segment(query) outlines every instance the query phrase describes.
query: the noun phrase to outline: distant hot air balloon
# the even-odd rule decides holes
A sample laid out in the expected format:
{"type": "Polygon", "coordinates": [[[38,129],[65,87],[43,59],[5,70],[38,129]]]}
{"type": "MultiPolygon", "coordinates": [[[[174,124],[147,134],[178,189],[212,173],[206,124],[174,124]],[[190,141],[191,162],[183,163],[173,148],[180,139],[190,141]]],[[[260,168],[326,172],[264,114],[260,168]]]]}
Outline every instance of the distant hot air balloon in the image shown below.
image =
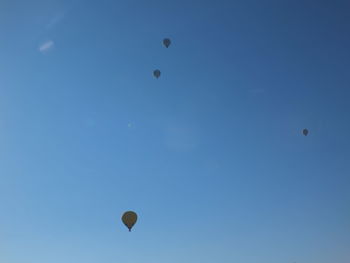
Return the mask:
{"type": "Polygon", "coordinates": [[[161,74],[160,70],[156,69],[158,70],[154,70],[153,73],[154,77],[156,77],[158,79],[159,78],[161,74]]]}
{"type": "Polygon", "coordinates": [[[170,46],[171,42],[172,41],[168,38],[165,38],[163,41],[163,45],[167,48],[170,46]]]}
{"type": "Polygon", "coordinates": [[[135,224],[137,220],[137,214],[135,212],[131,211],[128,211],[124,213],[122,217],[122,221],[129,230],[129,232],[130,232],[132,228],[135,224]]]}
{"type": "Polygon", "coordinates": [[[307,136],[309,132],[308,129],[303,129],[303,135],[306,136],[307,136]]]}

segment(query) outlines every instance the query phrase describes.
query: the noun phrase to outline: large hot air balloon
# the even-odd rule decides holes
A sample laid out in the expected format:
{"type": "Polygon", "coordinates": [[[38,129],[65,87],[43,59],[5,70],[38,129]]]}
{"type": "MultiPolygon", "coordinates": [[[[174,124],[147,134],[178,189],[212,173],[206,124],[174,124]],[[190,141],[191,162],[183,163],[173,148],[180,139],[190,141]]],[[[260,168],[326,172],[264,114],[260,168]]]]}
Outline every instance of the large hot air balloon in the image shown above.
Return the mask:
{"type": "Polygon", "coordinates": [[[129,230],[129,232],[130,232],[132,228],[135,224],[137,220],[137,214],[135,212],[131,211],[128,211],[124,213],[122,217],[122,221],[129,230]]]}
{"type": "Polygon", "coordinates": [[[156,69],[157,70],[154,70],[153,74],[155,78],[156,76],[157,80],[159,78],[161,74],[160,70],[156,69]]]}
{"type": "Polygon", "coordinates": [[[163,45],[167,48],[170,46],[171,42],[172,41],[168,38],[165,38],[163,41],[163,45]]]}
{"type": "Polygon", "coordinates": [[[303,129],[303,135],[306,136],[307,136],[309,132],[308,129],[303,129]]]}

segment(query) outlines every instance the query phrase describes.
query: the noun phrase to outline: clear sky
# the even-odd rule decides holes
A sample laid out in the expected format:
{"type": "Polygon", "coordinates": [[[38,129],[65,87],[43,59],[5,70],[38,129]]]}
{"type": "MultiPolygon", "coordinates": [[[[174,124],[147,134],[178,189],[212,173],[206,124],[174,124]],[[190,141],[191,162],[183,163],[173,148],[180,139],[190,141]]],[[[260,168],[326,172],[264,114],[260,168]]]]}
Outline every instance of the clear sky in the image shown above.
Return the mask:
{"type": "Polygon", "coordinates": [[[85,263],[108,262],[135,263],[234,263],[350,263],[350,34],[349,1],[269,0],[218,0],[214,1],[196,0],[116,0],[87,1],[71,0],[0,0],[0,263],[85,263]],[[125,210],[135,210],[140,217],[131,234],[119,219],[125,210]],[[161,44],[164,37],[171,37],[172,45],[167,49],[161,44]],[[163,73],[158,80],[152,76],[153,70],[159,68],[163,73]],[[311,132],[306,137],[301,134],[305,127],[311,132]]]}

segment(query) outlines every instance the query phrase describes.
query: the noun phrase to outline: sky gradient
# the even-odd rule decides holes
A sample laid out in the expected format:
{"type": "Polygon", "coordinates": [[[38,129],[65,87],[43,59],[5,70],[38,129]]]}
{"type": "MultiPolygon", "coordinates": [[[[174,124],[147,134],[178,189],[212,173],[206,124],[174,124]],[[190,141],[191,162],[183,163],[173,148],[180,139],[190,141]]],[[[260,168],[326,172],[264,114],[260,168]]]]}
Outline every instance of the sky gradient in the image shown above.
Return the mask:
{"type": "Polygon", "coordinates": [[[349,1],[269,0],[208,1],[204,0],[151,1],[131,0],[110,1],[52,0],[0,0],[0,263],[85,263],[108,262],[137,263],[213,263],[350,263],[350,68],[349,1]],[[131,234],[120,220],[122,212],[133,209],[140,217],[131,234]],[[172,39],[172,45],[167,49],[161,44],[164,37],[172,39]],[[155,68],[163,73],[158,80],[152,74],[155,68]],[[301,135],[304,128],[309,128],[309,136],[301,135]]]}

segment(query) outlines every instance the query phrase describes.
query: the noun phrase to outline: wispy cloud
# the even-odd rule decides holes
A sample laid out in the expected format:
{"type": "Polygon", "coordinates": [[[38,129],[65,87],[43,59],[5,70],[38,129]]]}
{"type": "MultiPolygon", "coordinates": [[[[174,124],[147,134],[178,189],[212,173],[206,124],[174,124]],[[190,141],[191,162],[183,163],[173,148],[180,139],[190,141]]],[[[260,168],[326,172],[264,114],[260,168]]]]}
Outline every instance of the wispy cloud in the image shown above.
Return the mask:
{"type": "Polygon", "coordinates": [[[65,16],[65,13],[58,13],[58,14],[51,18],[51,19],[46,26],[46,30],[47,28],[48,30],[53,28],[63,20],[65,16]]]}
{"type": "Polygon", "coordinates": [[[51,40],[45,42],[39,46],[39,50],[41,53],[45,53],[52,49],[54,46],[54,42],[51,40]]]}

